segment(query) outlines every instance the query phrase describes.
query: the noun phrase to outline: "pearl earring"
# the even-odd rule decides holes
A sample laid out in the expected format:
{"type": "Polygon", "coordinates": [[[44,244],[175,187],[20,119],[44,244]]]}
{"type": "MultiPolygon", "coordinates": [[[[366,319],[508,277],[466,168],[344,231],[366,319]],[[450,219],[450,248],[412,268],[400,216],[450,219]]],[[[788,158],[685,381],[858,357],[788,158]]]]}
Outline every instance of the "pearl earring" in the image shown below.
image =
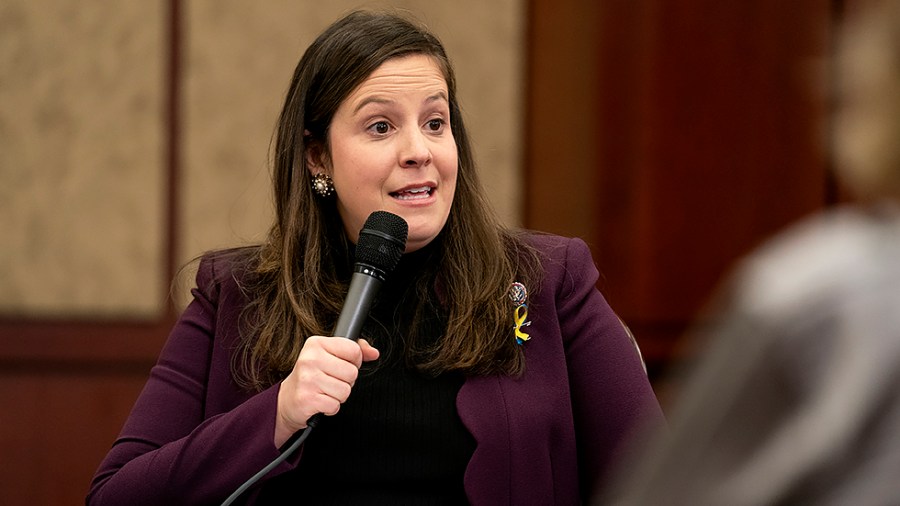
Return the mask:
{"type": "Polygon", "coordinates": [[[328,175],[324,173],[317,173],[312,179],[312,190],[319,196],[323,198],[331,196],[334,192],[335,188],[334,189],[333,179],[328,175]]]}

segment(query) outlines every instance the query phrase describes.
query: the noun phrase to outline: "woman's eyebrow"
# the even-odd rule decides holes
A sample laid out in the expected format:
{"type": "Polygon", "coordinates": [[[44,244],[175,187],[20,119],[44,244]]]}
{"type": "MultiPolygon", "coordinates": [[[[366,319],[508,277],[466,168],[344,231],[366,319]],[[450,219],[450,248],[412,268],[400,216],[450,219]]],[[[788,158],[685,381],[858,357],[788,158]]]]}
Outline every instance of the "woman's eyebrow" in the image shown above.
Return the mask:
{"type": "Polygon", "coordinates": [[[363,108],[368,105],[373,103],[380,104],[388,104],[393,102],[393,100],[381,97],[376,96],[372,96],[365,99],[360,102],[354,109],[354,114],[358,112],[363,108]]]}
{"type": "MultiPolygon", "coordinates": [[[[364,99],[354,108],[354,114],[358,112],[366,106],[373,103],[378,104],[389,104],[394,102],[394,100],[375,95],[364,99]]],[[[441,100],[450,103],[446,92],[442,90],[428,97],[427,96],[423,103],[430,103],[441,100]]]]}

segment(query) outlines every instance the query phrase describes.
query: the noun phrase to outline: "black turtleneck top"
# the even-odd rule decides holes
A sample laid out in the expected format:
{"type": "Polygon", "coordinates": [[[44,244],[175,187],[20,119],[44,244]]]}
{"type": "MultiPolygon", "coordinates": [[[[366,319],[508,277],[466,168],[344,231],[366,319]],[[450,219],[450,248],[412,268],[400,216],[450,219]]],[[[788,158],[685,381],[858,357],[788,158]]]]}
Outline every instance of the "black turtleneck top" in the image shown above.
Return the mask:
{"type": "Polygon", "coordinates": [[[464,380],[460,373],[445,373],[435,377],[418,371],[408,363],[405,351],[411,342],[422,345],[440,338],[445,327],[440,311],[431,305],[415,314],[422,297],[415,292],[416,279],[427,274],[425,267],[432,254],[431,247],[404,255],[396,269],[382,287],[363,329],[363,336],[382,353],[377,361],[364,364],[350,396],[336,415],[323,418],[304,444],[298,470],[277,478],[279,487],[270,482],[265,489],[280,495],[290,493],[301,504],[432,505],[466,504],[462,478],[476,443],[460,420],[455,406],[456,396],[464,380]],[[414,316],[421,325],[411,326],[414,316]]]}

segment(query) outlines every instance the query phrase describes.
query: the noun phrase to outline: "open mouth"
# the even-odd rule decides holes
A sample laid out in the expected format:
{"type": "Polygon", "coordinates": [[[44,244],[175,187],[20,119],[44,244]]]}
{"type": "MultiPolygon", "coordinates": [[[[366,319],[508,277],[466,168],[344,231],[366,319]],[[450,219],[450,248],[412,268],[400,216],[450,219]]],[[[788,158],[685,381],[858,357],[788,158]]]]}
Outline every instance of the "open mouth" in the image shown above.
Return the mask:
{"type": "Polygon", "coordinates": [[[421,186],[423,187],[410,188],[397,192],[391,192],[390,195],[399,200],[416,200],[428,198],[433,192],[434,188],[430,186],[421,186]]]}

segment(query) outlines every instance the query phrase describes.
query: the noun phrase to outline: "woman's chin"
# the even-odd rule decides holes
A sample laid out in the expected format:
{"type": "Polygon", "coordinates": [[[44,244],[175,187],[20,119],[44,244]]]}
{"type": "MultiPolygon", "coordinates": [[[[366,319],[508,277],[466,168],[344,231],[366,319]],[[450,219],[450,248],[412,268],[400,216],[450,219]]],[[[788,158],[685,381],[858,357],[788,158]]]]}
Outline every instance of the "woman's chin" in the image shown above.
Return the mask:
{"type": "Polygon", "coordinates": [[[405,252],[408,253],[421,249],[431,243],[437,235],[437,232],[433,233],[423,233],[417,230],[411,228],[407,240],[405,252]]]}

